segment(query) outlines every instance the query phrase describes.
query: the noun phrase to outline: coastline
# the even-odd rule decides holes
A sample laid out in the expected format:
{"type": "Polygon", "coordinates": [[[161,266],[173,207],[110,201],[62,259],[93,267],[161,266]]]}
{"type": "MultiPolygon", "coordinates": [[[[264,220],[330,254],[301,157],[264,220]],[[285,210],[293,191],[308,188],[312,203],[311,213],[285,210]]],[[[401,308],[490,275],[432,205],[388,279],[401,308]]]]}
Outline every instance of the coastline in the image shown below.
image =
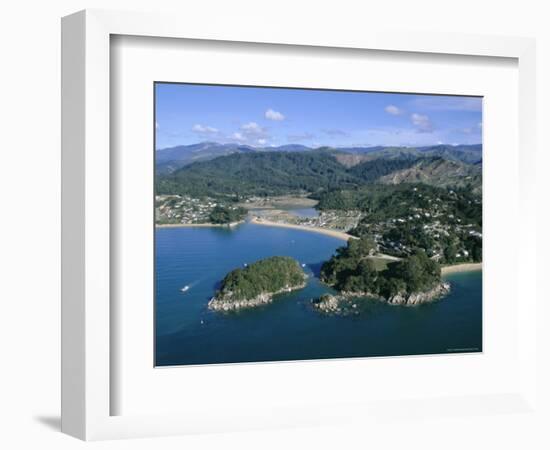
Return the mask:
{"type": "Polygon", "coordinates": [[[307,285],[306,280],[303,283],[293,286],[281,289],[274,292],[268,292],[262,293],[251,299],[245,299],[233,301],[234,300],[226,300],[222,297],[220,298],[216,296],[212,297],[208,303],[208,308],[214,311],[221,311],[225,312],[232,311],[237,311],[243,309],[248,309],[272,303],[274,300],[274,296],[284,293],[288,293],[302,289],[307,285]]]}
{"type": "Polygon", "coordinates": [[[459,264],[441,267],[441,271],[442,275],[444,275],[452,273],[456,273],[474,271],[482,270],[482,263],[462,263],[464,264],[459,264]]]}
{"type": "Polygon", "coordinates": [[[227,224],[202,223],[190,224],[186,223],[172,224],[155,224],[155,228],[191,228],[198,227],[202,228],[207,227],[219,227],[232,228],[241,224],[245,222],[243,219],[242,221],[234,222],[227,224]]]}
{"type": "MultiPolygon", "coordinates": [[[[345,241],[352,239],[356,239],[356,237],[340,231],[317,227],[275,222],[261,218],[253,217],[249,222],[256,225],[286,228],[319,233],[345,241]]],[[[223,228],[233,228],[245,222],[243,219],[242,221],[225,224],[204,223],[190,224],[155,224],[155,228],[210,228],[214,227],[223,228]]],[[[482,270],[482,263],[462,263],[458,264],[440,267],[442,276],[449,274],[476,271],[482,270]]],[[[376,255],[382,259],[388,259],[392,261],[396,261],[400,259],[387,255],[376,255]]]]}
{"type": "Polygon", "coordinates": [[[342,240],[347,241],[350,239],[355,239],[355,237],[348,234],[340,231],[323,228],[283,223],[274,222],[267,220],[255,217],[250,220],[251,223],[258,225],[280,227],[320,233],[342,240]]]}

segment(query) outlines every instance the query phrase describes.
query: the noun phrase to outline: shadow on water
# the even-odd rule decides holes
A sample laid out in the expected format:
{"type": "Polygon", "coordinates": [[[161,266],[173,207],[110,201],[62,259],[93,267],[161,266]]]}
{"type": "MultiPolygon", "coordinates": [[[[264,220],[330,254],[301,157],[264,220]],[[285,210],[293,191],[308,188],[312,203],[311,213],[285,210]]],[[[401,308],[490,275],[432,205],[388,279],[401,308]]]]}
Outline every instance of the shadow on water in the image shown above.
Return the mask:
{"type": "Polygon", "coordinates": [[[213,234],[217,235],[220,238],[229,239],[227,238],[232,238],[234,237],[236,232],[239,231],[239,226],[235,227],[229,227],[225,226],[215,227],[210,228],[213,234]]]}
{"type": "Polygon", "coordinates": [[[325,261],[320,261],[322,262],[314,263],[307,263],[307,266],[312,272],[316,278],[319,278],[320,276],[321,269],[324,262],[325,261]]]}
{"type": "Polygon", "coordinates": [[[221,289],[222,285],[222,280],[218,280],[212,284],[213,291],[216,292],[221,289]]]}

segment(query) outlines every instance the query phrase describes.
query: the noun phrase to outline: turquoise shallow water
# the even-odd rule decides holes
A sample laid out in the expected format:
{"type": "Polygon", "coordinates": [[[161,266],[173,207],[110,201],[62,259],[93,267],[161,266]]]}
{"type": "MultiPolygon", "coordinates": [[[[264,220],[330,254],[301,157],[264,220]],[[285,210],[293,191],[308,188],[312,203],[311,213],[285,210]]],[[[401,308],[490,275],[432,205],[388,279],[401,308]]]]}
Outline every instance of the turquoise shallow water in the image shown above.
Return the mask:
{"type": "Polygon", "coordinates": [[[160,366],[197,364],[404,355],[482,351],[482,272],[457,273],[446,277],[452,284],[452,293],[441,301],[417,307],[389,306],[379,302],[367,301],[360,315],[351,317],[327,317],[319,314],[310,307],[310,299],[331,290],[321,284],[316,276],[321,263],[330,257],[343,241],[321,234],[291,229],[255,225],[247,223],[232,230],[217,228],[164,228],[156,230],[156,302],[155,306],[156,336],[156,364],[160,366]],[[213,313],[207,309],[207,304],[227,271],[272,255],[288,255],[305,264],[310,277],[305,289],[279,297],[270,305],[252,310],[229,314],[213,313]],[[187,284],[190,288],[185,294],[179,290],[187,284]]]}

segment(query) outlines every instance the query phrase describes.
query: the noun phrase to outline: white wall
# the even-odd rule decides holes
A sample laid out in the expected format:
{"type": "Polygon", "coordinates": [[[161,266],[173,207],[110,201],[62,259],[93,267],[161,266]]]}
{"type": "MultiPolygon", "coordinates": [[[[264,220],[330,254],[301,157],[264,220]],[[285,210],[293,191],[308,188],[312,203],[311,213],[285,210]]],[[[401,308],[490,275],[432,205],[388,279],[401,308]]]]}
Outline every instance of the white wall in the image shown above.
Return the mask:
{"type": "MultiPolygon", "coordinates": [[[[541,230],[550,230],[548,212],[548,175],[550,144],[546,131],[550,122],[550,30],[544,1],[525,0],[512,2],[463,0],[456,2],[420,0],[368,1],[277,1],[269,2],[237,0],[224,1],[62,0],[52,1],[12,0],[0,6],[0,123],[2,133],[0,175],[3,217],[0,223],[0,287],[2,307],[0,311],[1,372],[0,399],[0,446],[9,449],[41,447],[76,448],[85,444],[59,433],[59,349],[60,273],[59,269],[60,115],[60,17],[83,8],[150,10],[175,10],[194,15],[208,27],[211,15],[224,14],[229,21],[254,20],[263,16],[281,24],[281,30],[295,26],[306,29],[309,21],[325,23],[328,33],[337,33],[342,26],[360,29],[386,22],[394,28],[531,36],[538,38],[539,70],[539,187],[546,192],[541,197],[541,230]]],[[[400,445],[410,448],[521,448],[537,449],[548,446],[546,428],[550,420],[534,420],[531,416],[497,416],[427,422],[413,418],[399,426],[391,425],[371,428],[367,422],[362,430],[342,428],[287,430],[276,432],[174,438],[150,441],[98,443],[95,448],[148,448],[155,445],[171,448],[278,448],[282,446],[327,448],[352,446],[390,448],[400,445]]],[[[546,345],[538,351],[550,356],[548,332],[543,330],[541,335],[546,345]]],[[[546,277],[541,251],[538,268],[543,281],[546,277]]],[[[541,325],[549,322],[547,307],[541,314],[541,325]]],[[[541,245],[548,251],[548,237],[541,237],[541,245]]],[[[548,359],[541,360],[548,381],[548,359]]]]}

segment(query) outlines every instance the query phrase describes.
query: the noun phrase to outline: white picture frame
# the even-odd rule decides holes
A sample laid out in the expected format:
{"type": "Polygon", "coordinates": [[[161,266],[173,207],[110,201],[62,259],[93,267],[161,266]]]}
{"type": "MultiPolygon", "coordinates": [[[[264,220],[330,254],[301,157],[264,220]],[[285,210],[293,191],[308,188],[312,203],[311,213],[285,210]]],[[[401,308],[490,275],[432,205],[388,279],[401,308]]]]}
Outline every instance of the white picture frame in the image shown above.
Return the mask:
{"type": "Polygon", "coordinates": [[[433,408],[444,415],[446,410],[466,415],[499,411],[504,406],[522,412],[536,407],[536,298],[534,278],[536,256],[534,199],[532,177],[535,171],[536,122],[535,43],[532,39],[427,33],[423,34],[378,30],[361,31],[349,30],[330,35],[312,25],[306,30],[280,30],[277,25],[256,22],[237,27],[221,22],[209,27],[194,22],[192,17],[176,17],[169,15],[87,10],[65,17],[62,23],[62,172],[62,430],[66,433],[87,440],[152,436],[318,423],[352,417],[371,417],[390,414],[388,405],[381,402],[334,405],[330,412],[316,413],[315,405],[306,405],[301,409],[278,408],[268,412],[251,412],[245,421],[230,420],[224,421],[187,411],[180,414],[111,415],[111,394],[114,388],[110,377],[112,324],[110,320],[111,197],[110,186],[115,175],[110,168],[110,37],[114,35],[293,45],[339,49],[362,49],[423,54],[440,54],[512,58],[518,61],[519,83],[518,123],[520,152],[518,196],[523,240],[517,251],[517,258],[533,261],[532,265],[519,265],[517,277],[525,287],[518,311],[518,350],[521,363],[516,391],[489,396],[480,394],[458,399],[439,397],[408,403],[410,409],[421,407],[433,408]]]}

